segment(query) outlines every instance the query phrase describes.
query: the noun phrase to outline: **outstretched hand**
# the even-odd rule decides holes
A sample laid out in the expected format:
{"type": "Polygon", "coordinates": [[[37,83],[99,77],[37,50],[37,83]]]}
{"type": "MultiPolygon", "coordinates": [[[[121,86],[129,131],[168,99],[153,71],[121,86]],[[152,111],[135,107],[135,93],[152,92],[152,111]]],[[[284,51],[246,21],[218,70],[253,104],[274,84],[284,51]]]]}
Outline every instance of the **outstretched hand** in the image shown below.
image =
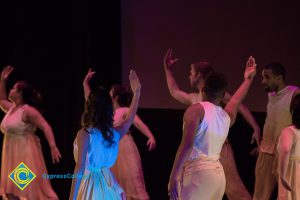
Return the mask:
{"type": "Polygon", "coordinates": [[[130,82],[130,85],[133,93],[135,94],[139,92],[140,92],[141,86],[141,84],[137,75],[135,71],[134,70],[130,70],[129,78],[130,82]]]}
{"type": "Polygon", "coordinates": [[[1,73],[1,80],[6,81],[13,70],[14,68],[13,67],[8,65],[9,66],[4,67],[1,73]]]}
{"type": "Polygon", "coordinates": [[[244,74],[244,78],[247,79],[253,80],[254,76],[255,78],[256,72],[256,68],[257,64],[255,62],[255,58],[251,56],[250,56],[246,64],[246,68],[244,74]]]}
{"type": "Polygon", "coordinates": [[[90,68],[84,79],[83,84],[89,84],[90,81],[96,72],[94,70],[93,72],[91,68],[90,68]]]}
{"type": "Polygon", "coordinates": [[[164,57],[164,67],[168,69],[170,69],[173,64],[179,60],[178,58],[173,58],[172,55],[172,49],[168,49],[164,57]]]}

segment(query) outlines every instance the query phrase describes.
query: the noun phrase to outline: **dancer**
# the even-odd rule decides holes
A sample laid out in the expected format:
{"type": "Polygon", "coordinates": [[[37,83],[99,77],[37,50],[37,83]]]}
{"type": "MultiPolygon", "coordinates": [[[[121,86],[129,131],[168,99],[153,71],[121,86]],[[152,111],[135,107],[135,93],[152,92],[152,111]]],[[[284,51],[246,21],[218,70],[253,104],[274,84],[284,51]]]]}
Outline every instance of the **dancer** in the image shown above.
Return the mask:
{"type": "MultiPolygon", "coordinates": [[[[51,149],[51,154],[53,163],[59,162],[61,155],[56,145],[52,129],[48,123],[37,109],[37,106],[40,100],[40,94],[27,83],[23,81],[17,82],[10,91],[7,100],[6,91],[6,82],[14,68],[9,66],[3,68],[1,75],[0,90],[0,104],[1,108],[6,114],[1,123],[1,129],[4,134],[4,138],[2,151],[1,174],[1,178],[0,191],[3,193],[11,193],[15,195],[24,197],[31,200],[49,199],[58,199],[50,184],[49,180],[42,178],[42,174],[47,174],[47,171],[44,160],[39,139],[35,134],[37,127],[43,131],[51,149]],[[26,187],[22,190],[17,187],[8,177],[11,172],[20,165],[22,161],[37,177],[26,187]]],[[[26,175],[26,180],[30,177],[26,175]]]]}
{"type": "MultiPolygon", "coordinates": [[[[168,87],[169,91],[173,98],[186,105],[190,105],[198,103],[204,100],[201,93],[201,91],[204,85],[204,81],[208,74],[214,71],[210,64],[208,62],[204,61],[192,64],[189,78],[192,87],[197,87],[200,93],[187,93],[181,90],[177,84],[174,78],[173,74],[171,70],[174,63],[178,61],[178,59],[172,57],[172,49],[168,49],[164,59],[164,65],[167,82],[168,87]]],[[[226,186],[225,193],[229,200],[252,200],[251,196],[244,185],[240,177],[235,163],[233,151],[230,143],[227,138],[222,148],[220,160],[222,164],[225,173],[226,179],[226,186]]],[[[252,137],[251,143],[255,141],[259,146],[260,140],[260,129],[256,121],[250,112],[242,103],[239,107],[239,111],[248,123],[254,130],[252,137]]],[[[230,100],[230,95],[226,92],[224,97],[222,101],[222,105],[225,105],[230,100]]]]}
{"type": "MultiPolygon", "coordinates": [[[[137,110],[140,94],[141,85],[135,72],[131,70],[129,77],[132,90],[134,94],[128,113],[128,114],[122,124],[115,128],[113,128],[113,109],[111,97],[109,95],[103,88],[97,88],[89,91],[88,97],[85,103],[85,109],[82,115],[82,129],[80,129],[74,143],[74,154],[76,165],[74,172],[77,178],[73,179],[70,197],[73,200],[105,200],[109,199],[112,200],[125,199],[124,193],[120,186],[118,185],[109,169],[113,165],[117,158],[119,141],[127,132],[133,120],[137,110]]],[[[90,76],[91,71],[90,70],[86,76],[90,76]]]]}
{"type": "Polygon", "coordinates": [[[183,120],[183,134],[181,143],[177,152],[170,178],[168,189],[169,189],[169,196],[171,200],[178,200],[176,199],[189,200],[197,199],[206,200],[221,200],[225,191],[225,175],[219,159],[222,146],[226,139],[230,127],[234,123],[239,105],[246,96],[256,73],[256,66],[254,58],[250,57],[246,65],[244,76],[244,81],[226,105],[224,111],[220,105],[224,95],[227,83],[224,75],[216,72],[211,72],[206,78],[202,91],[203,102],[191,105],[185,112],[183,120]]]}
{"type": "Polygon", "coordinates": [[[292,125],[285,128],[283,130],[279,137],[279,141],[277,147],[279,158],[279,165],[278,170],[279,174],[278,183],[278,200],[295,200],[300,199],[300,95],[296,95],[293,99],[290,109],[292,116],[292,125]]]}
{"type": "MultiPolygon", "coordinates": [[[[119,151],[118,158],[115,164],[111,169],[116,178],[118,182],[124,190],[126,195],[127,200],[148,200],[149,196],[146,190],[144,181],[143,170],[140,155],[137,147],[129,131],[121,140],[119,144],[119,151]]],[[[132,93],[123,86],[115,85],[110,89],[110,94],[113,102],[113,106],[115,111],[114,116],[114,126],[116,126],[121,123],[122,123],[128,112],[128,106],[131,101],[132,97],[132,93]]],[[[147,143],[149,151],[153,150],[156,146],[156,142],[154,137],[152,133],[146,124],[136,115],[134,119],[133,124],[139,131],[145,135],[148,139],[147,143]]]]}
{"type": "Polygon", "coordinates": [[[275,148],[278,141],[279,136],[282,130],[286,127],[292,124],[292,117],[290,111],[290,104],[292,100],[295,95],[300,94],[300,91],[298,87],[290,85],[286,85],[285,78],[286,73],[283,65],[279,63],[270,63],[263,69],[262,76],[262,83],[265,89],[268,94],[267,115],[265,121],[263,132],[263,136],[259,150],[259,154],[256,162],[255,175],[255,185],[253,199],[256,200],[269,200],[275,188],[277,183],[277,179],[273,172],[277,167],[275,163],[276,152],[275,148]]]}
{"type": "MultiPolygon", "coordinates": [[[[129,131],[120,141],[119,146],[119,150],[118,157],[114,165],[111,169],[118,182],[125,192],[127,200],[133,199],[136,200],[146,200],[150,198],[146,190],[143,173],[142,165],[140,155],[137,147],[129,131]]],[[[110,91],[110,95],[112,99],[114,111],[114,127],[116,127],[123,122],[126,117],[128,113],[128,108],[132,99],[132,93],[126,87],[118,85],[113,85],[110,91]]],[[[156,142],[154,137],[152,133],[146,124],[136,115],[134,118],[133,125],[142,133],[148,138],[147,144],[149,147],[149,151],[153,150],[156,146],[156,142]]],[[[90,91],[89,82],[94,74],[90,69],[88,73],[83,82],[85,98],[86,98],[90,91]]]]}

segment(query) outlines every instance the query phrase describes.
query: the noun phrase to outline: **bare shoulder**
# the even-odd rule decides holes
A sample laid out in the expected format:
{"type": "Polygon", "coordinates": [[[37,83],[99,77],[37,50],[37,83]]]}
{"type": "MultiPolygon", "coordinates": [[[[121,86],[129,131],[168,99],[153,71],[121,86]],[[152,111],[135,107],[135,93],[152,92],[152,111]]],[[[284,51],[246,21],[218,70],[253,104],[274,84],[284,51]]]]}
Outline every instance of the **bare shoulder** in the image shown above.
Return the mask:
{"type": "Polygon", "coordinates": [[[88,131],[84,128],[81,128],[77,133],[77,138],[81,141],[85,141],[89,139],[89,135],[88,131]]]}
{"type": "Polygon", "coordinates": [[[25,113],[28,114],[35,114],[40,113],[35,107],[31,106],[26,104],[27,105],[25,105],[22,107],[25,113]]]}
{"type": "Polygon", "coordinates": [[[25,105],[22,107],[24,111],[23,116],[24,121],[29,121],[27,120],[31,121],[28,119],[39,118],[41,116],[42,116],[40,112],[34,107],[26,104],[27,105],[25,105]]]}
{"type": "Polygon", "coordinates": [[[203,106],[199,103],[195,104],[194,104],[188,107],[185,112],[184,115],[185,120],[194,119],[203,119],[205,111],[204,110],[203,106]]]}

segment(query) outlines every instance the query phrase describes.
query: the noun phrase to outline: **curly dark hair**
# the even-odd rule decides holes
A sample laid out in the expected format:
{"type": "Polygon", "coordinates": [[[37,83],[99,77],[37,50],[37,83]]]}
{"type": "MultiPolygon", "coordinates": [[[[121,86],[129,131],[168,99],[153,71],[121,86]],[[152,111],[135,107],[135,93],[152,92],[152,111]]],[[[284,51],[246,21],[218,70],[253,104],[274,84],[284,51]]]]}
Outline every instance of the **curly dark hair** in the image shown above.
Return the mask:
{"type": "Polygon", "coordinates": [[[41,95],[38,90],[35,89],[32,85],[25,81],[18,81],[17,84],[17,91],[21,92],[24,103],[34,107],[39,110],[41,110],[41,104],[42,100],[41,95]]]}
{"type": "Polygon", "coordinates": [[[86,130],[88,130],[88,128],[96,128],[100,130],[103,137],[107,146],[110,146],[115,143],[113,140],[114,136],[113,131],[113,109],[111,97],[110,97],[108,92],[102,87],[97,87],[92,89],[85,104],[85,107],[82,116],[81,121],[82,127],[86,130]]]}
{"type": "Polygon", "coordinates": [[[293,98],[290,106],[290,110],[292,115],[292,122],[294,126],[298,129],[300,129],[300,94],[297,95],[293,98]]]}
{"type": "Polygon", "coordinates": [[[112,91],[112,98],[117,97],[118,97],[117,100],[118,104],[122,107],[129,107],[131,103],[133,96],[133,94],[131,90],[127,87],[119,85],[114,85],[111,87],[112,91]]]}
{"type": "Polygon", "coordinates": [[[223,97],[223,94],[224,96],[227,85],[227,80],[224,74],[216,72],[210,72],[206,78],[205,81],[204,87],[203,89],[206,95],[209,99],[214,99],[218,97],[223,97]]]}

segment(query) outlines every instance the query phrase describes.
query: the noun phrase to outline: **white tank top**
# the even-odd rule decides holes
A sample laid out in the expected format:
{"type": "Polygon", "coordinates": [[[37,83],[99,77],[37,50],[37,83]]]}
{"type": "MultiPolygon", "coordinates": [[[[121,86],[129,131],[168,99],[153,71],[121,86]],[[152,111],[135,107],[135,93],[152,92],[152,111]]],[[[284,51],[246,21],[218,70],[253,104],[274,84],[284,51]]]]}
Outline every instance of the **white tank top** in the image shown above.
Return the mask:
{"type": "Polygon", "coordinates": [[[292,124],[290,109],[290,106],[294,91],[299,88],[295,86],[287,86],[276,93],[274,92],[269,93],[268,95],[267,114],[264,126],[263,133],[263,137],[260,148],[260,151],[267,153],[274,154],[275,146],[278,140],[279,135],[284,128],[292,124]]]}
{"type": "Polygon", "coordinates": [[[196,135],[192,151],[190,155],[188,160],[203,159],[214,160],[218,160],[220,156],[221,149],[227,137],[230,125],[230,118],[228,114],[220,107],[213,104],[209,102],[199,102],[203,107],[205,112],[204,117],[202,121],[199,125],[196,135]]]}

